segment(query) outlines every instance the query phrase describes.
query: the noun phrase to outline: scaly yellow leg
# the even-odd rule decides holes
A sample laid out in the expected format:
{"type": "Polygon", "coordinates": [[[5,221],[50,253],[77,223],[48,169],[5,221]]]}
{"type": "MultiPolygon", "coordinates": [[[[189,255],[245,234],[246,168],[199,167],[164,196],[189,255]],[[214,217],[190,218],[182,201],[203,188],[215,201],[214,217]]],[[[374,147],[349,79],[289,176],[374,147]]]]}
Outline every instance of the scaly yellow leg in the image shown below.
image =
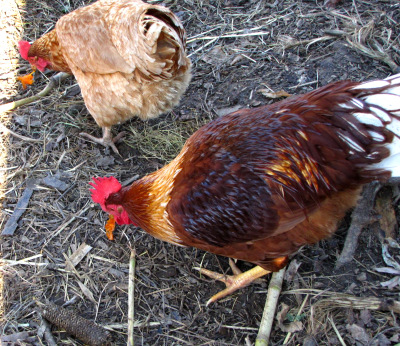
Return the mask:
{"type": "Polygon", "coordinates": [[[200,271],[200,273],[219,281],[224,282],[227,287],[213,296],[208,300],[206,304],[207,306],[212,303],[224,297],[225,297],[239,289],[247,286],[254,281],[259,278],[272,272],[266,270],[259,266],[257,266],[243,273],[239,270],[230,258],[230,265],[235,275],[226,275],[218,273],[202,268],[193,268],[200,271]]]}
{"type": "Polygon", "coordinates": [[[84,132],[80,133],[80,135],[85,137],[93,141],[106,147],[111,147],[111,148],[115,153],[119,155],[119,152],[115,145],[126,133],[125,131],[120,133],[115,137],[113,139],[111,131],[111,127],[102,127],[103,134],[103,138],[98,138],[84,132]]]}

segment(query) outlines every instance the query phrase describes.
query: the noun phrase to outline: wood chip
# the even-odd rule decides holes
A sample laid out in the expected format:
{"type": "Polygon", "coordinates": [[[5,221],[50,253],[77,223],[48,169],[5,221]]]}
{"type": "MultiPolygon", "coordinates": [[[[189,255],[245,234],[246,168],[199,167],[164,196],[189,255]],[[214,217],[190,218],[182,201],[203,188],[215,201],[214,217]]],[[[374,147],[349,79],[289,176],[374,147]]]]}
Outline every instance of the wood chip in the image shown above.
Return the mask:
{"type": "Polygon", "coordinates": [[[6,236],[12,236],[14,233],[18,225],[18,221],[23,214],[26,210],[33,192],[33,188],[34,184],[33,181],[28,181],[27,186],[23,193],[21,197],[18,201],[14,211],[10,218],[8,220],[1,234],[1,235],[6,236]]]}
{"type": "Polygon", "coordinates": [[[71,264],[75,267],[90,251],[92,248],[93,247],[85,243],[82,243],[74,253],[70,256],[69,257],[69,261],[65,263],[66,265],[66,269],[68,270],[72,270],[71,265],[71,264]]]}

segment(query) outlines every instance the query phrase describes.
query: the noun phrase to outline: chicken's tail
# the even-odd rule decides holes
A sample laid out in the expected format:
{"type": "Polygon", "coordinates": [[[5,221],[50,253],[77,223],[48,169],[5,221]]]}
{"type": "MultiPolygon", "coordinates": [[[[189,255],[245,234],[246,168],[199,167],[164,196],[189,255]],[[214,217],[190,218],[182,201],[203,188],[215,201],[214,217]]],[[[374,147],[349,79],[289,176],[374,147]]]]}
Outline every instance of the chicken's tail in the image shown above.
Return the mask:
{"type": "MultiPolygon", "coordinates": [[[[359,122],[367,125],[368,131],[378,145],[382,141],[382,146],[376,145],[377,150],[380,151],[385,148],[389,150],[390,154],[381,161],[373,164],[368,168],[374,170],[383,170],[391,172],[392,177],[400,177],[400,73],[383,80],[378,80],[361,83],[351,89],[352,92],[357,92],[356,97],[351,100],[351,106],[356,109],[352,114],[356,117],[359,122]],[[392,139],[388,141],[387,132],[392,139]]],[[[377,154],[373,152],[369,155],[377,154]]]]}
{"type": "Polygon", "coordinates": [[[110,23],[111,37],[114,44],[120,54],[130,65],[135,67],[135,72],[140,72],[142,78],[152,80],[169,79],[177,75],[183,75],[191,66],[190,60],[186,57],[186,33],[181,22],[177,16],[166,7],[144,3],[140,5],[134,2],[126,2],[117,7],[114,13],[110,13],[110,23]]]}

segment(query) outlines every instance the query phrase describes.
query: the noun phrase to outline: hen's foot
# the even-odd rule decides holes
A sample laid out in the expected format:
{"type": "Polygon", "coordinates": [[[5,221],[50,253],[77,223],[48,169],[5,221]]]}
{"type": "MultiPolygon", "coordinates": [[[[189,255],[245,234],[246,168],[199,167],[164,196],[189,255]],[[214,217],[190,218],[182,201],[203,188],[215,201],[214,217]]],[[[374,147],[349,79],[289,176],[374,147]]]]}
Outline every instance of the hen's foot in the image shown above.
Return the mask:
{"type": "Polygon", "coordinates": [[[115,145],[117,143],[123,138],[126,133],[127,132],[122,132],[117,135],[117,136],[113,138],[112,135],[111,130],[107,128],[103,128],[103,137],[101,138],[95,137],[89,134],[82,132],[80,135],[89,139],[96,143],[100,144],[106,147],[111,147],[114,152],[115,153],[119,155],[119,152],[115,145]]]}
{"type": "Polygon", "coordinates": [[[235,275],[226,275],[218,273],[202,268],[193,268],[200,271],[200,273],[205,275],[213,279],[223,282],[227,287],[213,296],[208,300],[206,304],[207,306],[212,303],[218,300],[231,294],[239,289],[247,286],[254,281],[259,278],[265,275],[270,273],[270,271],[264,269],[259,266],[257,266],[243,273],[239,270],[235,264],[232,259],[229,259],[229,263],[232,270],[235,275]]]}

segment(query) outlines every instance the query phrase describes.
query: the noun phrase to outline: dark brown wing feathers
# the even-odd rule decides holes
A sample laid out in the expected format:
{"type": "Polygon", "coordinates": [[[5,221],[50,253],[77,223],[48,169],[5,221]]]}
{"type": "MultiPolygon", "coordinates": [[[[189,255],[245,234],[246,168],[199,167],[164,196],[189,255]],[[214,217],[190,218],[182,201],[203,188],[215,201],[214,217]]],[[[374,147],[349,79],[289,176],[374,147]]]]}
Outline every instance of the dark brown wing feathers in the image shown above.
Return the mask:
{"type": "MultiPolygon", "coordinates": [[[[314,92],[282,101],[270,106],[241,110],[213,121],[196,132],[186,143],[182,169],[176,177],[167,210],[171,222],[188,244],[221,254],[244,259],[268,266],[269,259],[289,254],[304,244],[315,242],[325,237],[335,230],[337,222],[356,201],[360,185],[373,179],[388,177],[388,172],[367,171],[363,168],[386,157],[389,153],[380,147],[367,130],[372,128],[360,123],[343,105],[356,95],[348,90],[358,83],[340,82],[319,89],[314,92]],[[263,250],[254,255],[255,249],[261,246],[263,250]],[[340,203],[334,200],[340,194],[340,203]]],[[[386,141],[390,141],[392,134],[379,129],[386,141]]]]}

